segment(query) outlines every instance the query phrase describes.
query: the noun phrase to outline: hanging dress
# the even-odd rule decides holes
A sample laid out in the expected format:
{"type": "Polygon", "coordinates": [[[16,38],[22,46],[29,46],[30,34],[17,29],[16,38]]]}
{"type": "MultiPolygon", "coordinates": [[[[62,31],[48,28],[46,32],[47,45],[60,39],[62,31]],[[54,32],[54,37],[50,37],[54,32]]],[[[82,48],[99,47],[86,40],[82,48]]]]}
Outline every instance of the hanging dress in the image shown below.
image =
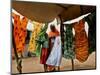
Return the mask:
{"type": "Polygon", "coordinates": [[[85,18],[85,21],[89,22],[88,23],[89,28],[88,31],[89,29],[88,33],[89,47],[89,53],[91,53],[96,50],[96,12],[95,12],[91,14],[85,18]]]}
{"type": "Polygon", "coordinates": [[[26,28],[28,21],[29,20],[25,17],[22,18],[22,20],[20,20],[20,16],[15,14],[13,15],[14,21],[14,38],[17,52],[20,53],[22,53],[25,47],[25,41],[27,34],[26,28]]]}
{"type": "Polygon", "coordinates": [[[32,32],[30,39],[28,48],[29,52],[34,53],[36,53],[36,40],[40,31],[41,31],[42,23],[34,22],[33,21],[33,26],[34,30],[32,32]]]}
{"type": "Polygon", "coordinates": [[[73,34],[72,29],[72,25],[67,25],[69,24],[65,25],[64,39],[64,52],[63,57],[67,59],[74,59],[75,58],[74,45],[73,34]]]}
{"type": "Polygon", "coordinates": [[[88,39],[86,35],[86,33],[84,27],[85,22],[82,20],[80,20],[79,23],[75,23],[74,25],[75,33],[75,49],[76,59],[77,59],[81,62],[85,62],[87,59],[89,54],[88,51],[89,47],[88,46],[88,39]]]}
{"type": "Polygon", "coordinates": [[[62,53],[61,46],[61,40],[60,36],[55,37],[55,40],[52,41],[54,41],[54,45],[53,46],[50,54],[47,60],[46,64],[49,65],[56,66],[60,66],[61,62],[62,53]]]}

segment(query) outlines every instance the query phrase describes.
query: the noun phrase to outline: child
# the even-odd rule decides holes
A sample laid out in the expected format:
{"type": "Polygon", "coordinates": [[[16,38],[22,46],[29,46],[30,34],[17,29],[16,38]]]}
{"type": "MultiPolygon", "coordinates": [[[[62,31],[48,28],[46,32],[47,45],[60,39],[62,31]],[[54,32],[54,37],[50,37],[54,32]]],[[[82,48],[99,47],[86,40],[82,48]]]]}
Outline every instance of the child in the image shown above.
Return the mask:
{"type": "Polygon", "coordinates": [[[49,43],[48,34],[46,32],[45,34],[42,38],[42,49],[40,59],[40,63],[43,64],[44,64],[44,71],[46,72],[47,71],[47,67],[46,63],[49,53],[48,49],[49,47],[49,43]]]}

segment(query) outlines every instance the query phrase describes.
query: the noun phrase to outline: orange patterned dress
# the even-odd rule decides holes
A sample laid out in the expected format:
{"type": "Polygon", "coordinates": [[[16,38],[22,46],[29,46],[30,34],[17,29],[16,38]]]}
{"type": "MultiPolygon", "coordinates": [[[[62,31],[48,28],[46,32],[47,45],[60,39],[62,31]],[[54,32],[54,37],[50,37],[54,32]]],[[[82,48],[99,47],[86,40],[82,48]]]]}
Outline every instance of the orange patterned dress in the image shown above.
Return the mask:
{"type": "Polygon", "coordinates": [[[76,59],[77,59],[81,62],[85,62],[87,59],[89,54],[88,51],[89,47],[88,46],[88,40],[84,27],[85,21],[81,20],[80,19],[79,23],[75,23],[74,25],[75,33],[75,49],[76,59]]]}
{"type": "Polygon", "coordinates": [[[28,22],[28,19],[25,17],[23,17],[20,21],[20,16],[15,14],[13,14],[14,24],[14,31],[13,35],[14,33],[14,38],[17,52],[20,53],[22,53],[24,49],[25,45],[25,39],[27,35],[26,27],[28,22]]]}

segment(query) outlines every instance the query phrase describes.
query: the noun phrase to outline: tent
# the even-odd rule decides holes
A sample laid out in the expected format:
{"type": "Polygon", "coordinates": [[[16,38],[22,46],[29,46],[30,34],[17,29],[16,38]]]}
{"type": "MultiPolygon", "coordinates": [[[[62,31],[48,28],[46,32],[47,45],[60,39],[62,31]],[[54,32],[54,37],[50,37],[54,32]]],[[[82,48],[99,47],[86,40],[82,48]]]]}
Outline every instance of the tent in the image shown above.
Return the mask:
{"type": "Polygon", "coordinates": [[[19,1],[13,0],[12,3],[12,8],[16,10],[18,12],[24,16],[25,16],[30,19],[33,20],[40,22],[44,22],[44,23],[53,21],[55,19],[53,18],[58,18],[60,15],[63,21],[71,20],[80,16],[86,14],[90,12],[93,12],[94,11],[96,7],[94,6],[89,6],[87,5],[83,6],[85,5],[80,5],[66,4],[61,4],[49,3],[33,2],[19,1]]]}

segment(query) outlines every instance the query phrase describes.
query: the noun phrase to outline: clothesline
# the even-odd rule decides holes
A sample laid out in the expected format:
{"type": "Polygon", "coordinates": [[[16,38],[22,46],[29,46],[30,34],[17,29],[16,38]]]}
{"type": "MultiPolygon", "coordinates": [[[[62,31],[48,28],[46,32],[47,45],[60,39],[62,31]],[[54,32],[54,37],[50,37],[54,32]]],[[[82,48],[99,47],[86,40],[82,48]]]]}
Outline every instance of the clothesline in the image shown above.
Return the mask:
{"type": "Polygon", "coordinates": [[[71,24],[77,22],[78,22],[82,19],[86,17],[92,13],[88,13],[88,14],[83,15],[79,17],[69,21],[64,22],[63,24],[71,24]]]}
{"type": "MultiPolygon", "coordinates": [[[[86,17],[92,13],[88,13],[88,14],[83,15],[75,19],[68,21],[62,23],[64,24],[71,24],[77,22],[82,19],[86,17]]],[[[26,29],[30,31],[33,31],[34,30],[32,21],[29,19],[27,25],[26,29]]],[[[57,19],[55,18],[53,21],[48,24],[48,25],[53,24],[57,27],[58,31],[59,30],[59,26],[55,25],[58,23],[56,23],[57,19]]],[[[20,15],[21,18],[24,16],[22,15],[13,9],[12,8],[12,12],[14,12],[16,14],[20,15]]],[[[47,32],[51,30],[50,29],[49,27],[47,32]]],[[[13,23],[13,18],[12,21],[13,23]]],[[[87,29],[87,28],[86,27],[86,29],[87,29]]]]}

